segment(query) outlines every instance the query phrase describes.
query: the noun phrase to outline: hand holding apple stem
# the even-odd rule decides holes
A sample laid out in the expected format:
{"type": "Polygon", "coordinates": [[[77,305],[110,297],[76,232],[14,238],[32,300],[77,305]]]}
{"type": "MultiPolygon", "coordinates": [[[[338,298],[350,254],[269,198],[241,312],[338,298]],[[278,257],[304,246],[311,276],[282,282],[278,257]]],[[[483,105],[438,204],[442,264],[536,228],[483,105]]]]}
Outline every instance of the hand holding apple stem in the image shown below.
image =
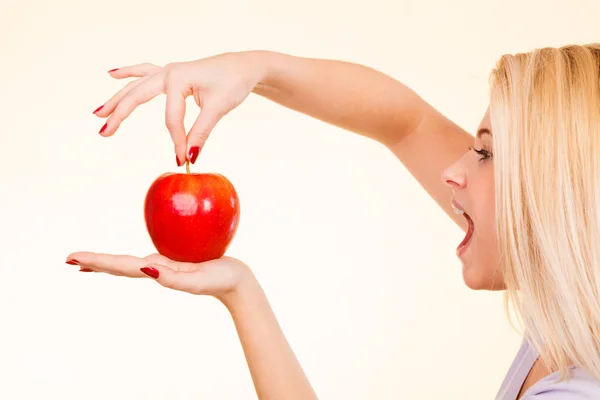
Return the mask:
{"type": "Polygon", "coordinates": [[[190,165],[189,161],[186,161],[185,165],[186,167],[186,173],[189,174],[190,174],[190,168],[189,163],[190,165]]]}

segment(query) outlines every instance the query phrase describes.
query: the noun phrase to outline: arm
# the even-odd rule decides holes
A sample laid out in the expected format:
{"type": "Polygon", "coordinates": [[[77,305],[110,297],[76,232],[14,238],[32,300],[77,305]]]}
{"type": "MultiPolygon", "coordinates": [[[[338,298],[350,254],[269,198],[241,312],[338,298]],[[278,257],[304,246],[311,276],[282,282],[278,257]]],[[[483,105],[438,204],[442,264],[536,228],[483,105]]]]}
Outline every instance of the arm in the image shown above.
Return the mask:
{"type": "Polygon", "coordinates": [[[98,117],[109,117],[100,133],[104,136],[111,136],[136,107],[164,92],[167,96],[165,121],[173,140],[178,167],[186,161],[194,163],[213,128],[223,116],[236,107],[252,92],[286,107],[377,141],[392,151],[427,192],[460,226],[466,229],[466,219],[454,214],[450,205],[451,191],[441,180],[443,169],[461,157],[473,142],[473,137],[441,114],[401,82],[366,66],[340,61],[299,57],[268,51],[247,51],[236,53],[229,53],[188,62],[169,64],[163,68],[149,64],[127,66],[111,72],[111,76],[120,79],[135,77],[142,79],[133,90],[120,91],[95,112],[98,117]],[[192,95],[202,110],[187,134],[184,125],[185,99],[192,95]]]}
{"type": "Polygon", "coordinates": [[[317,397],[285,337],[272,310],[265,294],[259,284],[250,271],[246,270],[246,276],[234,290],[219,298],[229,311],[233,319],[246,359],[258,398],[262,400],[311,400],[317,397]]]}
{"type": "Polygon", "coordinates": [[[393,152],[429,194],[456,223],[466,230],[465,218],[454,214],[450,205],[451,190],[442,183],[441,176],[443,169],[462,156],[473,141],[473,137],[441,114],[404,84],[382,73],[365,66],[341,61],[307,58],[266,51],[252,52],[264,68],[263,78],[252,92],[286,107],[382,143],[393,152]]]}
{"type": "Polygon", "coordinates": [[[317,398],[301,367],[285,337],[262,289],[249,267],[241,261],[227,257],[196,264],[175,262],[156,253],[143,258],[125,255],[115,255],[86,252],[74,252],[67,256],[67,264],[79,266],[81,270],[127,277],[148,277],[164,287],[197,295],[211,295],[224,304],[232,316],[247,362],[256,392],[260,400],[313,400],[317,398]]]}

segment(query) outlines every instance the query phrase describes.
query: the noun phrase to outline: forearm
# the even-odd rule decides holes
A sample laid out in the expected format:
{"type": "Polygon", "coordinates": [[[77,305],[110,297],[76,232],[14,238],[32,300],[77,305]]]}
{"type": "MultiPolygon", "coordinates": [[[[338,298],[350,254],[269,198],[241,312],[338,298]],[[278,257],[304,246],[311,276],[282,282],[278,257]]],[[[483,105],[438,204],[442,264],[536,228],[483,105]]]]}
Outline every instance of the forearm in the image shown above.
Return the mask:
{"type": "Polygon", "coordinates": [[[317,398],[308,380],[282,331],[265,294],[256,279],[252,276],[239,285],[235,292],[229,294],[221,300],[231,314],[244,352],[258,398],[262,400],[311,400],[317,398]]]}
{"type": "Polygon", "coordinates": [[[341,61],[298,57],[280,53],[265,51],[259,51],[252,54],[264,67],[263,78],[253,92],[286,107],[323,121],[370,138],[389,146],[398,142],[417,127],[428,104],[412,90],[400,82],[380,72],[362,65],[341,61]]]}

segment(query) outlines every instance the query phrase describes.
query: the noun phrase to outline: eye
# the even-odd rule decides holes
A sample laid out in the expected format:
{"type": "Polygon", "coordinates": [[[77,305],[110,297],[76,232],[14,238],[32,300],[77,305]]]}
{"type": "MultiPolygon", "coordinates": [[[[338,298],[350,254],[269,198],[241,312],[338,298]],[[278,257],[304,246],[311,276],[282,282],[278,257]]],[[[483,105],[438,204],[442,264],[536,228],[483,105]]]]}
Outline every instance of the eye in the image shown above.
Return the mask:
{"type": "Polygon", "coordinates": [[[487,159],[492,157],[492,153],[487,150],[483,149],[476,149],[470,146],[469,145],[469,150],[472,150],[481,156],[479,160],[479,161],[483,161],[487,159]]]}

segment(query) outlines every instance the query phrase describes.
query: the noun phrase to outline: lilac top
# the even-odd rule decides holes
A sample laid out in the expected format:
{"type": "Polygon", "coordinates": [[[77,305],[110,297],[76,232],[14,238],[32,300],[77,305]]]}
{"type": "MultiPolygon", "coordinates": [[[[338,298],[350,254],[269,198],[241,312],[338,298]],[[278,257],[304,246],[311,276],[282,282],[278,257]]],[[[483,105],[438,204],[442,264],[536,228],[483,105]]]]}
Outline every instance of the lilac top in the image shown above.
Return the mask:
{"type": "MultiPolygon", "coordinates": [[[[587,373],[582,369],[578,367],[572,367],[569,379],[565,381],[559,382],[560,376],[560,372],[555,372],[546,376],[537,382],[527,390],[521,398],[521,400],[583,400],[600,399],[600,382],[587,373]]],[[[539,354],[526,338],[522,344],[503,382],[495,400],[515,400],[532,366],[539,356],[539,354]]]]}

